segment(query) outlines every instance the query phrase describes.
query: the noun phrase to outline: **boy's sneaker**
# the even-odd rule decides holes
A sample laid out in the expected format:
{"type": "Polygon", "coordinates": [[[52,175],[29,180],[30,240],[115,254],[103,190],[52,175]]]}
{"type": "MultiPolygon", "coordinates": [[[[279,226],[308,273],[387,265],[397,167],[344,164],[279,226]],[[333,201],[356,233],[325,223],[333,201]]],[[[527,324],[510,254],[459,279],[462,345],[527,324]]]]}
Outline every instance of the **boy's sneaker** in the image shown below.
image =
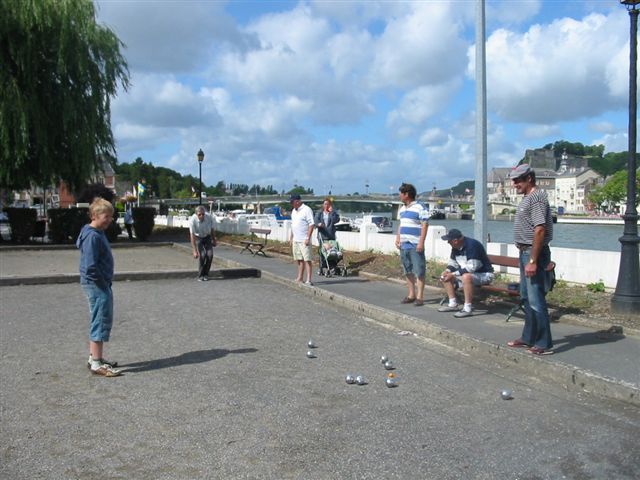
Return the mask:
{"type": "Polygon", "coordinates": [[[454,317],[458,318],[462,318],[469,317],[473,315],[473,311],[468,311],[463,309],[455,313],[454,312],[454,317]]]}
{"type": "Polygon", "coordinates": [[[123,373],[119,370],[115,369],[108,365],[103,363],[95,367],[90,368],[92,374],[100,376],[109,377],[116,377],[121,375],[123,373]]]}
{"type": "MultiPolygon", "coordinates": [[[[101,364],[109,366],[110,368],[114,368],[118,366],[117,362],[110,361],[103,359],[97,359],[101,364]]],[[[91,370],[91,365],[93,360],[92,355],[89,355],[89,358],[87,363],[87,367],[91,370]]]]}

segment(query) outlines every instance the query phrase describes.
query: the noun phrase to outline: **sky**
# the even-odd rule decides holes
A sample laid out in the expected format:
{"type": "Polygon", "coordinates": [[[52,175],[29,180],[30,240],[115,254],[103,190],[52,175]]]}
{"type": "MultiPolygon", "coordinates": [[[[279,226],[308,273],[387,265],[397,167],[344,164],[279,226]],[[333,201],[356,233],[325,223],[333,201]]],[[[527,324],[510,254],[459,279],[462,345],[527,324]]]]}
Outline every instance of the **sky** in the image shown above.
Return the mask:
{"type": "MultiPolygon", "coordinates": [[[[129,65],[132,86],[112,100],[112,125],[119,163],[131,163],[139,156],[146,162],[198,177],[197,151],[203,149],[202,179],[205,184],[228,183],[271,185],[278,191],[289,191],[295,184],[314,189],[315,194],[377,193],[396,194],[402,181],[414,184],[419,192],[448,188],[476,176],[475,0],[373,1],[326,0],[306,1],[96,0],[98,22],[114,31],[125,45],[122,51],[129,65]]],[[[515,166],[527,150],[560,140],[605,146],[605,152],[627,151],[629,80],[629,14],[617,0],[486,0],[487,168],[515,166]]]]}

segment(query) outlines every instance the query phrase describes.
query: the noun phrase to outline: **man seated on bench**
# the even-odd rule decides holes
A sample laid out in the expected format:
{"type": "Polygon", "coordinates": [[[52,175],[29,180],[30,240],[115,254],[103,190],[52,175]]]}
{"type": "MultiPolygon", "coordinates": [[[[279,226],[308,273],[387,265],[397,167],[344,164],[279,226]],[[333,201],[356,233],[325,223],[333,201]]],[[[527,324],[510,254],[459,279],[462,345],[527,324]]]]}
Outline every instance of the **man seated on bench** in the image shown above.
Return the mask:
{"type": "Polygon", "coordinates": [[[447,267],[442,273],[440,279],[443,284],[449,299],[448,305],[438,308],[440,312],[455,312],[454,317],[461,318],[471,316],[473,311],[472,304],[474,286],[490,284],[494,279],[493,267],[482,244],[478,241],[469,237],[464,237],[459,229],[450,229],[448,233],[441,238],[449,243],[452,248],[447,267]],[[464,293],[464,305],[462,310],[459,309],[455,292],[455,288],[462,288],[464,293]]]}

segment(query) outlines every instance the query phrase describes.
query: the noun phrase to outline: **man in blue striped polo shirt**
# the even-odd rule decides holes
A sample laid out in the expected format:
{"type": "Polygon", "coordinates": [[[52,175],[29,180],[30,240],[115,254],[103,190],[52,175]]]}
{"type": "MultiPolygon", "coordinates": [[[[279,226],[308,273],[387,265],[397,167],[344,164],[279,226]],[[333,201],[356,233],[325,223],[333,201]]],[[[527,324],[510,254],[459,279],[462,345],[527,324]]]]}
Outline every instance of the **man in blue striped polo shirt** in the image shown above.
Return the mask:
{"type": "Polygon", "coordinates": [[[406,304],[412,303],[416,306],[422,306],[424,302],[424,292],[426,268],[426,263],[424,249],[424,244],[428,228],[428,212],[423,205],[416,201],[416,188],[411,184],[403,183],[399,189],[399,195],[403,205],[400,209],[398,216],[400,224],[396,238],[396,246],[400,251],[401,262],[406,279],[408,291],[407,296],[400,302],[406,304]]]}

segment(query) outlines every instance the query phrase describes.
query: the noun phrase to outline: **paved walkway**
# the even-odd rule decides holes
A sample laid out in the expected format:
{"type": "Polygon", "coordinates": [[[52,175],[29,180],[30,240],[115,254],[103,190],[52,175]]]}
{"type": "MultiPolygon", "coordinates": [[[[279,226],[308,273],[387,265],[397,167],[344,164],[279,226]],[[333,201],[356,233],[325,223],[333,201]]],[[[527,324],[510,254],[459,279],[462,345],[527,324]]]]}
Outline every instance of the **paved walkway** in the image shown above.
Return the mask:
{"type": "MultiPolygon", "coordinates": [[[[522,315],[516,314],[508,324],[504,320],[507,308],[501,306],[470,318],[458,319],[451,314],[437,312],[441,292],[434,289],[427,292],[425,306],[402,305],[399,301],[404,295],[406,287],[395,282],[358,277],[336,278],[314,278],[314,287],[307,287],[294,282],[295,266],[287,258],[272,256],[267,258],[240,253],[238,249],[228,246],[220,246],[214,250],[216,266],[231,267],[248,267],[259,270],[263,278],[274,281],[312,296],[353,310],[405,333],[422,335],[482,360],[498,360],[515,368],[522,368],[542,381],[552,381],[565,386],[568,390],[587,391],[640,406],[640,337],[602,331],[557,322],[552,325],[556,354],[541,358],[533,356],[523,351],[506,347],[505,342],[519,336],[523,325],[522,315]]],[[[74,249],[35,249],[21,250],[0,248],[0,285],[19,279],[36,279],[46,284],[46,278],[77,280],[78,252],[74,249]]],[[[195,260],[191,258],[188,246],[179,244],[172,246],[167,244],[158,246],[141,246],[134,248],[114,248],[117,272],[153,273],[155,278],[184,277],[196,272],[195,260]]]]}

